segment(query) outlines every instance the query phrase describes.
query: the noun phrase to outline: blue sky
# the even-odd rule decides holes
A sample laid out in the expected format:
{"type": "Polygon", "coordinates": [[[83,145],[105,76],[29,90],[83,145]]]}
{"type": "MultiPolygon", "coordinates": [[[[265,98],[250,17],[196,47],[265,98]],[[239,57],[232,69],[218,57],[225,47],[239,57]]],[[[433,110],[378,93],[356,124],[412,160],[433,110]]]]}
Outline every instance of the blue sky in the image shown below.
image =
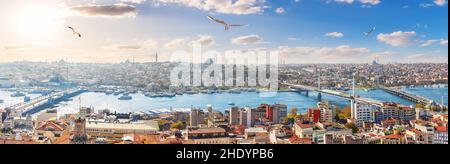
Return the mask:
{"type": "Polygon", "coordinates": [[[38,61],[58,60],[64,58],[81,62],[118,62],[131,58],[144,61],[151,60],[151,54],[158,52],[164,57],[176,50],[189,50],[194,42],[203,44],[205,49],[222,51],[229,50],[264,49],[272,51],[280,51],[283,59],[293,63],[366,63],[378,56],[382,62],[448,62],[448,5],[446,0],[105,0],[101,1],[79,0],[66,1],[58,0],[45,0],[39,4],[31,0],[20,0],[13,2],[1,1],[0,2],[0,16],[4,22],[0,24],[7,27],[0,31],[0,61],[12,61],[24,58],[38,61]],[[225,31],[222,26],[207,19],[208,15],[233,23],[250,25],[225,31]],[[75,39],[67,33],[66,25],[74,26],[85,36],[81,39],[75,39]],[[45,22],[30,30],[30,19],[45,22]],[[373,27],[377,28],[368,38],[363,33],[373,27]],[[44,9],[30,12],[29,8],[40,8],[44,9]],[[27,15],[24,17],[14,17],[14,15],[27,15]],[[21,25],[16,19],[23,19],[21,25]],[[29,7],[23,11],[24,5],[29,7]]]}

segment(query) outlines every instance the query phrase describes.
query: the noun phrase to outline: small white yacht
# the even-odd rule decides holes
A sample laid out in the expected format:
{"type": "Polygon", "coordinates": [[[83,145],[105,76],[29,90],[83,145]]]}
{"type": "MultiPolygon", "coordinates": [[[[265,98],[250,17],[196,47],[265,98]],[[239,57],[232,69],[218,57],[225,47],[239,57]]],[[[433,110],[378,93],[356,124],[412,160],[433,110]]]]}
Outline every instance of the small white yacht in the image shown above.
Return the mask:
{"type": "Polygon", "coordinates": [[[132,100],[133,99],[132,96],[131,96],[128,94],[123,94],[122,96],[117,99],[122,100],[132,100]]]}

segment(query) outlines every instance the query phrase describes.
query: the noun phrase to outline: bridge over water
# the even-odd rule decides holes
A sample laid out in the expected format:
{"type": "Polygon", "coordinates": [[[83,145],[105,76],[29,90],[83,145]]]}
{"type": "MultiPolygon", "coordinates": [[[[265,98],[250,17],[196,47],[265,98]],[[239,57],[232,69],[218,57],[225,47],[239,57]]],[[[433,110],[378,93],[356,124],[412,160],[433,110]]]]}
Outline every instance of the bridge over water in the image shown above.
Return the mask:
{"type": "MultiPolygon", "coordinates": [[[[389,93],[397,96],[415,103],[420,104],[426,106],[433,106],[437,104],[432,100],[418,95],[416,95],[412,94],[397,88],[380,87],[380,89],[381,89],[389,93]]],[[[448,107],[441,104],[443,108],[448,108],[448,107]]]]}
{"type": "Polygon", "coordinates": [[[23,116],[36,113],[44,109],[52,106],[55,104],[75,96],[80,94],[86,90],[78,89],[70,89],[68,90],[61,91],[59,92],[55,92],[47,95],[43,95],[39,97],[33,99],[28,102],[24,102],[13,105],[9,107],[5,108],[11,114],[13,114],[23,116]]]}
{"type": "Polygon", "coordinates": [[[345,92],[332,90],[324,89],[319,89],[318,87],[314,87],[302,85],[294,84],[283,83],[283,85],[288,86],[293,89],[296,89],[300,91],[304,91],[307,92],[307,96],[310,90],[311,91],[319,93],[318,98],[320,102],[322,98],[322,94],[325,94],[341,98],[349,100],[354,100],[357,102],[365,103],[375,105],[381,106],[382,104],[382,102],[377,100],[369,99],[371,98],[355,97],[350,94],[345,92]]]}

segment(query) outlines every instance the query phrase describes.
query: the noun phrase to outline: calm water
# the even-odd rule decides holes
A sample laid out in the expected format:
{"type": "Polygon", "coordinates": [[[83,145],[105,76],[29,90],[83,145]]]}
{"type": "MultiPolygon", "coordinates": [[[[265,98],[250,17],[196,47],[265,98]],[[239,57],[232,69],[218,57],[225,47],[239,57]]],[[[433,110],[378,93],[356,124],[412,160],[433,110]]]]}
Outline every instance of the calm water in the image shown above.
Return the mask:
{"type": "MultiPolygon", "coordinates": [[[[9,96],[15,92],[9,92],[0,90],[0,99],[5,101],[3,102],[5,103],[0,103],[0,108],[3,108],[17,104],[24,101],[24,97],[11,97],[9,96]]],[[[32,99],[40,96],[41,95],[35,94],[30,94],[26,96],[28,96],[32,99]]]]}
{"type": "MultiPolygon", "coordinates": [[[[106,95],[103,93],[95,93],[89,92],[74,98],[70,101],[62,103],[58,105],[59,114],[73,113],[77,112],[80,104],[79,97],[81,96],[81,106],[91,106],[97,109],[108,109],[119,112],[127,112],[146,111],[154,109],[187,108],[196,107],[204,109],[209,104],[213,106],[214,110],[223,111],[229,108],[229,103],[235,103],[236,106],[244,107],[246,106],[255,107],[263,103],[272,104],[277,103],[286,104],[289,109],[295,107],[299,109],[303,112],[311,107],[315,107],[317,102],[317,93],[310,93],[309,97],[295,92],[283,92],[279,93],[274,97],[260,97],[258,93],[244,92],[241,94],[207,94],[185,95],[179,96],[172,98],[150,98],[140,94],[133,94],[133,100],[125,101],[118,100],[118,96],[106,95]]],[[[425,88],[405,89],[406,91],[420,95],[434,100],[440,103],[442,95],[444,98],[444,104],[448,105],[448,87],[443,88],[425,88]]],[[[367,91],[359,90],[356,93],[361,96],[382,101],[388,101],[400,103],[406,105],[414,105],[414,103],[407,101],[380,90],[367,91]]],[[[23,98],[10,98],[10,92],[0,91],[0,99],[4,99],[6,103],[0,104],[1,108],[15,103],[23,101],[23,98]]],[[[343,99],[331,96],[323,95],[323,99],[328,101],[333,104],[343,107],[348,105],[348,101],[343,99]]],[[[33,98],[38,95],[32,95],[33,98]]]]}

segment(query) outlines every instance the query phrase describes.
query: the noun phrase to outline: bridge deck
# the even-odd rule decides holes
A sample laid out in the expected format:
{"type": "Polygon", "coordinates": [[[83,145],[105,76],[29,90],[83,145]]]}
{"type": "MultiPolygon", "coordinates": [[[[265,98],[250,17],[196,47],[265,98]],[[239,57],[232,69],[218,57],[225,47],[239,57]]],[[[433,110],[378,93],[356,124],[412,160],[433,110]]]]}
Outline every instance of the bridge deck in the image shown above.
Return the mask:
{"type": "MultiPolygon", "coordinates": [[[[304,90],[313,91],[317,92],[334,96],[350,100],[354,99],[353,96],[352,95],[345,92],[338,91],[325,89],[321,89],[314,87],[307,86],[301,85],[287,84],[285,83],[284,85],[292,87],[296,89],[300,89],[304,90]]],[[[380,101],[367,98],[355,98],[356,101],[359,102],[367,103],[371,104],[380,105],[383,103],[380,101]]]]}
{"type": "Polygon", "coordinates": [[[78,89],[70,89],[72,90],[67,90],[50,94],[49,95],[41,96],[38,97],[33,99],[28,102],[24,103],[26,102],[19,103],[9,107],[5,108],[15,113],[20,114],[25,113],[29,111],[35,109],[33,108],[39,107],[48,103],[50,99],[54,99],[53,100],[62,98],[65,94],[70,94],[68,95],[81,91],[78,89]]]}

